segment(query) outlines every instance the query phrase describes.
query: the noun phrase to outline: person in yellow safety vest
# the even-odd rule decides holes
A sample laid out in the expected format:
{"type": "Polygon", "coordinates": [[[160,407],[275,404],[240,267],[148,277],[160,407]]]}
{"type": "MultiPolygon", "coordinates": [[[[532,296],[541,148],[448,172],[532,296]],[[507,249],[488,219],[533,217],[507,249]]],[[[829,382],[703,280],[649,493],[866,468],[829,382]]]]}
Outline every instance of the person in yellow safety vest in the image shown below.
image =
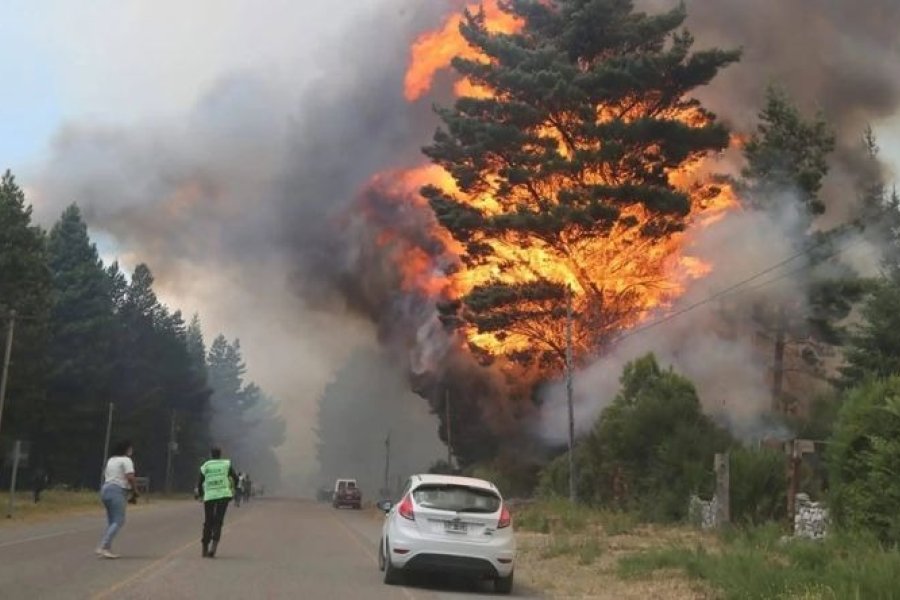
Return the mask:
{"type": "Polygon", "coordinates": [[[197,488],[197,498],[202,494],[204,505],[205,516],[202,535],[202,556],[211,558],[215,556],[220,538],[227,507],[234,495],[238,478],[231,464],[230,460],[222,458],[221,448],[213,447],[210,452],[211,456],[200,468],[199,482],[197,488]]]}

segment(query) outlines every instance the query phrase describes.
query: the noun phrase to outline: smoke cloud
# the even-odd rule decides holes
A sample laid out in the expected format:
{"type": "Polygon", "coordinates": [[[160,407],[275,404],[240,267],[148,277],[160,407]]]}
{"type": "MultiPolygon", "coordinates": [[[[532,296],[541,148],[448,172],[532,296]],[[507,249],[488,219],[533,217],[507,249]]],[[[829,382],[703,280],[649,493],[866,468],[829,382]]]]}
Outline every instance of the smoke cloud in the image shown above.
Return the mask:
{"type": "MultiPolygon", "coordinates": [[[[869,276],[877,265],[879,250],[859,234],[846,238],[830,261],[809,270],[808,256],[801,256],[796,233],[805,221],[797,211],[800,202],[786,193],[783,208],[775,212],[747,211],[733,213],[711,227],[695,232],[687,251],[715,267],[711,275],[696,284],[667,311],[663,311],[632,332],[627,332],[600,358],[576,375],[574,390],[578,433],[588,432],[603,409],[613,401],[619,390],[619,379],[626,364],[652,351],[661,364],[689,378],[695,385],[705,411],[740,438],[747,440],[788,436],[787,430],[768,419],[772,406],[772,372],[774,340],[753,319],[760,307],[784,305],[803,312],[810,285],[849,268],[869,276]]],[[[567,407],[564,385],[560,382],[545,389],[538,434],[550,444],[561,445],[567,440],[567,407]]],[[[787,353],[786,391],[801,384],[803,388],[825,390],[825,382],[793,351],[787,353]]],[[[818,357],[827,363],[830,356],[818,357]]]]}
{"type": "MultiPolygon", "coordinates": [[[[240,66],[221,74],[187,112],[124,125],[96,118],[71,121],[55,138],[44,163],[27,180],[38,218],[49,225],[71,201],[79,204],[109,258],[119,258],[127,268],[146,261],[155,274],[162,298],[187,312],[200,311],[208,338],[223,330],[229,337],[240,337],[252,379],[277,398],[288,425],[288,442],[283,450],[285,480],[304,483],[314,469],[316,399],[355,346],[370,345],[380,332],[359,308],[359,300],[342,288],[352,257],[366,248],[341,228],[363,186],[377,170],[418,159],[417,141],[431,124],[429,107],[409,110],[402,98],[402,81],[410,42],[439,15],[432,9],[409,11],[402,0],[374,0],[350,9],[328,10],[328,18],[341,24],[314,44],[299,37],[295,47],[283,51],[314,55],[313,67],[288,78],[261,65],[240,66]]],[[[290,10],[295,23],[309,4],[290,10]]],[[[405,365],[396,365],[399,376],[405,376],[405,365]]],[[[436,421],[429,431],[436,440],[436,421]]]]}

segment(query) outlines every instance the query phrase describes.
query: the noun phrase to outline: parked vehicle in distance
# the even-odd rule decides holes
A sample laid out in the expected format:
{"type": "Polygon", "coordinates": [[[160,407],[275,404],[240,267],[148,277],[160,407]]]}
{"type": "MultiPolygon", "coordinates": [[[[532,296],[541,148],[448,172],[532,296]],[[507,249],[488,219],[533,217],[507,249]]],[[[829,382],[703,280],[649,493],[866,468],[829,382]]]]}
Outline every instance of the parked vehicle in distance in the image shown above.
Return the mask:
{"type": "Polygon", "coordinates": [[[386,500],[378,506],[387,513],[378,552],[379,564],[387,584],[399,584],[407,572],[447,573],[492,580],[496,592],[506,594],[512,592],[516,551],[511,516],[497,487],[488,481],[465,477],[427,474],[411,476],[397,506],[386,500]]]}
{"type": "Polygon", "coordinates": [[[361,491],[355,479],[336,479],[332,500],[332,504],[334,508],[349,507],[359,510],[362,506],[362,496],[361,491]]]}

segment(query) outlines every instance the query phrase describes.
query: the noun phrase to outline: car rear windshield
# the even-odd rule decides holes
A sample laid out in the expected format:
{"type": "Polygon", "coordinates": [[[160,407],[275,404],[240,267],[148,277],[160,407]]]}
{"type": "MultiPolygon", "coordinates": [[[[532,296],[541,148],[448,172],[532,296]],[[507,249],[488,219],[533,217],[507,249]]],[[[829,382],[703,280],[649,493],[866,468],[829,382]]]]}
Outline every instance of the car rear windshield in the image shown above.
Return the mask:
{"type": "Polygon", "coordinates": [[[481,513],[495,513],[500,509],[501,499],[494,493],[488,490],[459,485],[435,484],[421,485],[413,491],[413,497],[417,505],[423,508],[458,512],[481,513]]]}

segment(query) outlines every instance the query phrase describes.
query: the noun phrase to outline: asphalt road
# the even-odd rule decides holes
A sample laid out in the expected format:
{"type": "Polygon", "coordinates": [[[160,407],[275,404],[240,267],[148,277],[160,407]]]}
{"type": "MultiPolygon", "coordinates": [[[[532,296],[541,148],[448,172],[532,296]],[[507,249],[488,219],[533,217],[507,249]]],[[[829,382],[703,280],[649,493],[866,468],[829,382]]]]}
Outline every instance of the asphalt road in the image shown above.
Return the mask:
{"type": "MultiPolygon", "coordinates": [[[[490,586],[449,579],[418,578],[401,587],[384,586],[375,561],[381,522],[379,515],[364,511],[335,511],[329,506],[306,501],[261,499],[239,508],[229,507],[223,536],[216,559],[203,559],[200,555],[199,535],[202,522],[202,505],[190,502],[173,502],[132,509],[113,549],[123,557],[116,560],[99,559],[93,554],[105,522],[99,506],[97,514],[65,517],[37,524],[0,526],[0,599],[17,599],[133,599],[174,600],[281,599],[332,600],[353,599],[434,600],[497,597],[490,594],[490,586]]],[[[534,597],[528,590],[518,589],[514,597],[534,597]]]]}

